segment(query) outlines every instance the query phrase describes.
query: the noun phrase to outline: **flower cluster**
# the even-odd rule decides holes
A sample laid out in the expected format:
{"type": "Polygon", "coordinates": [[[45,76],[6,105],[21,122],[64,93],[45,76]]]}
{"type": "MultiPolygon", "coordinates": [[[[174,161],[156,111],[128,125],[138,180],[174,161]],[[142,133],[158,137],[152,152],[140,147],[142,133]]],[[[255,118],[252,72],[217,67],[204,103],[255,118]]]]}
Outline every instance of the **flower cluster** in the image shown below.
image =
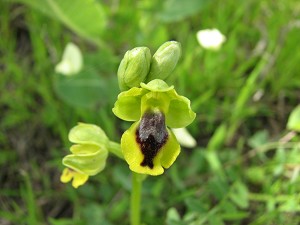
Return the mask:
{"type": "Polygon", "coordinates": [[[181,55],[181,48],[179,43],[174,41],[164,43],[152,57],[150,51],[147,47],[141,47],[135,48],[127,52],[120,64],[118,71],[118,81],[121,92],[112,110],[115,115],[123,120],[133,122],[129,129],[124,132],[121,139],[121,145],[115,144],[116,148],[112,148],[111,142],[100,128],[91,124],[80,124],[71,130],[69,136],[70,141],[75,143],[70,149],[72,154],[66,156],[63,160],[63,164],[67,167],[64,171],[61,177],[61,182],[68,182],[73,179],[73,186],[77,187],[86,182],[89,176],[92,176],[100,172],[104,169],[108,152],[112,152],[125,160],[128,164],[130,169],[136,173],[152,175],[160,175],[173,164],[180,152],[180,146],[171,128],[182,128],[187,126],[194,120],[196,115],[192,110],[190,106],[190,101],[186,97],[178,95],[173,86],[169,86],[167,83],[181,55]]]}

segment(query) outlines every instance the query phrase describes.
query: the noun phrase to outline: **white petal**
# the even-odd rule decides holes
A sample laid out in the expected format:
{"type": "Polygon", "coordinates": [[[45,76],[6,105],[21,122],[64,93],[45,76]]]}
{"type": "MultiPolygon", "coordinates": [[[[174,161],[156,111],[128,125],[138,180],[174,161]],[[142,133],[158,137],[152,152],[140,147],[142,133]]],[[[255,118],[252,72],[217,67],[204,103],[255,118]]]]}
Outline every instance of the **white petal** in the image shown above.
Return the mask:
{"type": "Polygon", "coordinates": [[[197,32],[196,36],[199,43],[203,48],[208,49],[214,50],[218,50],[224,42],[225,42],[226,38],[219,30],[215,29],[204,29],[206,30],[201,30],[197,32]]]}
{"type": "Polygon", "coordinates": [[[197,145],[196,141],[191,135],[186,128],[178,128],[174,129],[174,127],[172,130],[176,137],[179,144],[183,146],[183,147],[192,148],[196,146],[197,145]]]}
{"type": "Polygon", "coordinates": [[[62,61],[56,65],[58,66],[55,67],[55,71],[64,75],[73,75],[79,72],[80,72],[81,69],[83,65],[83,61],[81,52],[77,45],[76,45],[72,43],[68,43],[65,49],[63,54],[62,61]]]}
{"type": "Polygon", "coordinates": [[[70,63],[65,60],[66,61],[62,61],[56,65],[55,70],[58,73],[60,73],[64,75],[72,75],[71,71],[72,71],[70,63]]]}

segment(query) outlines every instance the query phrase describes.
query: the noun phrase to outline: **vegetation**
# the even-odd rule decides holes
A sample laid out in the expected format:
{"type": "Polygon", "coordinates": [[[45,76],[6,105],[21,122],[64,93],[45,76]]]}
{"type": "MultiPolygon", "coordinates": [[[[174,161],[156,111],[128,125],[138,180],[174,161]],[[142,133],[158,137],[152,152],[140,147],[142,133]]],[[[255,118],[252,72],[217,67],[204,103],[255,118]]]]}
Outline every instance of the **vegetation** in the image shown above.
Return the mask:
{"type": "Polygon", "coordinates": [[[197,141],[197,148],[183,149],[175,163],[161,176],[149,177],[143,182],[141,212],[142,224],[191,225],[208,224],[212,225],[235,224],[267,225],[276,224],[297,225],[300,220],[300,142],[299,125],[300,79],[299,69],[300,55],[300,3],[296,0],[277,1],[265,0],[233,1],[209,0],[165,0],[122,1],[60,0],[1,0],[0,8],[0,224],[100,225],[129,224],[129,212],[131,181],[127,164],[110,156],[104,170],[78,189],[59,181],[63,170],[62,159],[69,151],[68,131],[79,122],[98,124],[112,141],[119,142],[122,134],[131,124],[115,117],[112,110],[119,91],[117,76],[118,66],[126,51],[137,46],[148,46],[153,54],[160,45],[169,40],[175,40],[181,43],[182,55],[174,72],[176,76],[174,84],[178,93],[188,97],[197,116],[195,120],[187,129],[197,141]],[[75,76],[64,76],[55,72],[55,66],[60,62],[65,46],[70,42],[76,43],[82,51],[84,64],[83,70],[75,76]],[[218,51],[201,48],[195,34],[206,28],[218,28],[227,39],[218,51]]]}

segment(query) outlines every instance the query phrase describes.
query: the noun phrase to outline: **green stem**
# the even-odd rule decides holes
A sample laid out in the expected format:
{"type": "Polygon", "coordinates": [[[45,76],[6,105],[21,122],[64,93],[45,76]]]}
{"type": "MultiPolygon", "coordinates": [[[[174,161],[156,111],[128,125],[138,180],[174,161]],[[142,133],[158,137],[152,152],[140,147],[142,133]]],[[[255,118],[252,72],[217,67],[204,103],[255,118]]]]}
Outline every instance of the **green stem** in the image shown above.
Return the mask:
{"type": "Polygon", "coordinates": [[[140,212],[141,194],[143,177],[139,174],[132,172],[132,183],[131,202],[131,213],[130,215],[131,225],[140,225],[140,212]]]}
{"type": "Polygon", "coordinates": [[[108,147],[109,152],[113,153],[113,154],[122,159],[124,159],[121,148],[120,144],[116,142],[110,141],[109,140],[108,147]]]}

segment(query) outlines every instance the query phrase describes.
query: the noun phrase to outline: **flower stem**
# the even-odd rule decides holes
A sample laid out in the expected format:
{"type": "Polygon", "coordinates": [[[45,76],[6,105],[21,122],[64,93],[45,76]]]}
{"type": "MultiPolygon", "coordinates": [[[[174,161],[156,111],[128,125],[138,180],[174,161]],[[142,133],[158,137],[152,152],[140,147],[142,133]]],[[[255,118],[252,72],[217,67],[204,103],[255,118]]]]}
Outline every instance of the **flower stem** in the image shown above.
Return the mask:
{"type": "Polygon", "coordinates": [[[134,225],[140,225],[140,211],[141,195],[143,176],[140,175],[140,174],[132,172],[132,183],[131,202],[131,213],[130,215],[131,223],[129,224],[134,225]]]}
{"type": "Polygon", "coordinates": [[[116,142],[110,141],[109,140],[108,147],[109,152],[113,153],[116,156],[122,159],[124,159],[121,148],[120,144],[116,142]]]}

